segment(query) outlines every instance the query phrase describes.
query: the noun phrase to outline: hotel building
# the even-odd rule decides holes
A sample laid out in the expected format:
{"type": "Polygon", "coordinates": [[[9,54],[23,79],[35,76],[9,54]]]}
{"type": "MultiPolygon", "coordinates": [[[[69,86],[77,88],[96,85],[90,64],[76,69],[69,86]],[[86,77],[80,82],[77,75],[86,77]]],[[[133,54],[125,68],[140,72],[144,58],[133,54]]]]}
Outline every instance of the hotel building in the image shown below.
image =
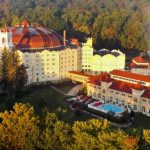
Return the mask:
{"type": "Polygon", "coordinates": [[[150,77],[150,60],[148,61],[139,56],[134,58],[133,57],[131,64],[130,63],[131,72],[144,75],[149,75],[150,77]]]}
{"type": "Polygon", "coordinates": [[[133,73],[125,71],[115,70],[108,74],[105,73],[100,75],[90,77],[88,80],[87,85],[87,95],[99,100],[103,103],[111,103],[119,106],[123,108],[133,109],[136,112],[140,112],[150,117],[150,76],[146,76],[133,73]]]}
{"type": "Polygon", "coordinates": [[[98,51],[94,52],[94,50],[92,46],[92,38],[89,38],[87,41],[87,43],[84,43],[82,46],[82,70],[87,73],[94,74],[100,74],[102,72],[109,72],[115,69],[124,70],[125,66],[125,54],[118,50],[113,50],[111,51],[106,49],[102,49],[98,51]]]}
{"type": "Polygon", "coordinates": [[[81,47],[70,44],[66,39],[66,34],[64,31],[64,36],[62,37],[53,31],[45,28],[39,27],[34,27],[28,23],[29,22],[25,20],[20,24],[18,24],[14,27],[6,28],[6,27],[1,30],[0,35],[0,55],[4,47],[11,49],[13,46],[17,50],[20,56],[22,63],[25,65],[28,76],[28,84],[36,82],[42,82],[51,81],[55,82],[60,81],[66,79],[66,73],[69,71],[81,71],[81,47]]]}

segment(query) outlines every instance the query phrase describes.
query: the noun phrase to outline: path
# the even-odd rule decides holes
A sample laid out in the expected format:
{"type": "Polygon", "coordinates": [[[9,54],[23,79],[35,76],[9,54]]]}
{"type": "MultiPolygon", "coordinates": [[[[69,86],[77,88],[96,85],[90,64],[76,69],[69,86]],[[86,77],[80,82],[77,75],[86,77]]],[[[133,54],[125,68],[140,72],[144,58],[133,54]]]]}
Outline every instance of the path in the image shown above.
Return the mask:
{"type": "Polygon", "coordinates": [[[66,96],[76,96],[80,89],[80,87],[81,89],[83,85],[82,84],[78,84],[80,85],[77,85],[70,90],[67,94],[60,90],[54,86],[52,86],[50,87],[62,94],[66,96]]]}
{"type": "Polygon", "coordinates": [[[64,95],[66,95],[64,92],[58,89],[54,86],[51,86],[51,88],[52,88],[60,93],[64,95]]]}
{"type": "Polygon", "coordinates": [[[80,84],[78,85],[77,85],[70,90],[67,94],[69,96],[76,96],[79,91],[83,86],[84,85],[80,84]]]}

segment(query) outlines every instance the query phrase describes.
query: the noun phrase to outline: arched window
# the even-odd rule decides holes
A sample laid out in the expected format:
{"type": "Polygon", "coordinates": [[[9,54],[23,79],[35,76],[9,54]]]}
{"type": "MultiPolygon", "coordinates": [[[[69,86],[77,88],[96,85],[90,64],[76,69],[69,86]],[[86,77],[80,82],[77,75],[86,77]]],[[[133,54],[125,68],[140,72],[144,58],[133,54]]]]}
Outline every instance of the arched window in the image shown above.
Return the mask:
{"type": "Polygon", "coordinates": [[[110,98],[110,102],[112,102],[113,98],[111,96],[110,98]]]}
{"type": "Polygon", "coordinates": [[[143,105],[142,110],[142,112],[145,112],[145,107],[143,105]]]}
{"type": "Polygon", "coordinates": [[[96,97],[96,93],[94,91],[93,96],[94,97],[96,97]]]}
{"type": "Polygon", "coordinates": [[[6,42],[6,38],[2,38],[2,44],[5,44],[6,42]]]}
{"type": "Polygon", "coordinates": [[[8,37],[8,43],[12,42],[11,41],[10,37],[9,39],[8,37]]]}
{"type": "Polygon", "coordinates": [[[101,98],[101,94],[99,92],[98,97],[99,98],[101,98]]]}

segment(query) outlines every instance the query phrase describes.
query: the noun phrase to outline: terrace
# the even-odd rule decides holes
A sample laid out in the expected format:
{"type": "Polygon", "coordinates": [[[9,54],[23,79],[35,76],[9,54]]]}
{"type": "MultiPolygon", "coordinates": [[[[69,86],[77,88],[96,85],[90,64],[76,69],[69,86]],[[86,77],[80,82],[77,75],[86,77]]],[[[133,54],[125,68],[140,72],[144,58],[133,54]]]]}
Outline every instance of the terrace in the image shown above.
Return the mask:
{"type": "Polygon", "coordinates": [[[75,111],[80,111],[78,110],[95,115],[98,117],[106,118],[111,121],[113,122],[122,123],[129,122],[130,118],[130,115],[127,109],[122,109],[121,107],[111,104],[104,104],[98,100],[94,99],[93,99],[90,97],[82,95],[74,97],[73,97],[67,100],[67,101],[70,105],[70,108],[75,111]]]}

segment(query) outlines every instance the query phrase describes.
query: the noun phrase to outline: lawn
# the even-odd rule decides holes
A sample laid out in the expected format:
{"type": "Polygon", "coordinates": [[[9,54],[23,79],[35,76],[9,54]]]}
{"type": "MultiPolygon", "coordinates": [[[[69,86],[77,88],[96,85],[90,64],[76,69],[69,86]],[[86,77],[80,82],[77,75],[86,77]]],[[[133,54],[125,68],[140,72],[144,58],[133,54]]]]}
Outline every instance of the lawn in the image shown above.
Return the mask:
{"type": "MultiPolygon", "coordinates": [[[[67,99],[67,97],[60,93],[49,87],[39,87],[41,88],[32,89],[29,94],[19,99],[18,98],[18,102],[24,103],[28,103],[34,106],[35,112],[39,115],[41,114],[44,107],[45,107],[51,112],[56,112],[56,110],[60,107],[67,110],[67,112],[63,115],[63,119],[65,122],[72,123],[77,120],[81,121],[85,121],[93,117],[90,116],[90,115],[82,113],[80,116],[76,116],[74,112],[69,108],[69,104],[67,104],[65,100],[67,99]]],[[[132,126],[130,127],[136,128],[141,127],[146,129],[150,129],[150,118],[140,114],[137,114],[132,126]]],[[[0,102],[0,111],[3,111],[8,108],[6,107],[4,102],[3,100],[1,104],[0,102]]],[[[73,86],[71,85],[67,85],[65,86],[63,85],[59,88],[69,89],[73,86]]],[[[1,97],[0,97],[1,100],[5,98],[1,97]]]]}
{"type": "Polygon", "coordinates": [[[77,120],[82,120],[82,121],[92,118],[89,115],[85,114],[81,114],[81,116],[76,116],[74,112],[71,110],[70,110],[69,106],[65,101],[65,100],[67,97],[51,88],[45,87],[46,88],[38,89],[30,94],[18,100],[18,102],[24,103],[28,103],[34,106],[35,110],[37,114],[41,114],[43,109],[43,107],[45,107],[51,112],[56,112],[56,110],[60,107],[67,110],[67,111],[63,116],[63,120],[69,123],[72,123],[77,120]]]}

